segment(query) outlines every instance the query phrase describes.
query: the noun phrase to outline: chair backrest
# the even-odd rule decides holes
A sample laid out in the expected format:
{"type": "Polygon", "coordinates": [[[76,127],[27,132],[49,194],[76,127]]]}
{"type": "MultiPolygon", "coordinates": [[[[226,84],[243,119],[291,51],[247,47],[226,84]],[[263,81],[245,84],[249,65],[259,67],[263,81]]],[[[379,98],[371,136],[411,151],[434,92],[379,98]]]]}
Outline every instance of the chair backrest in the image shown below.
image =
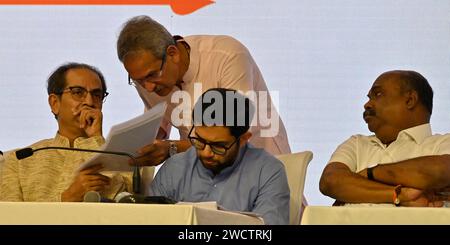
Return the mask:
{"type": "Polygon", "coordinates": [[[141,168],[141,182],[142,194],[149,196],[150,194],[150,186],[153,180],[155,173],[155,167],[153,166],[146,166],[141,168]]]}
{"type": "Polygon", "coordinates": [[[290,220],[289,224],[294,225],[300,225],[302,200],[303,196],[304,185],[306,177],[306,172],[309,162],[312,160],[313,154],[311,151],[306,151],[295,153],[275,156],[284,164],[287,176],[289,188],[290,188],[290,220]]]}

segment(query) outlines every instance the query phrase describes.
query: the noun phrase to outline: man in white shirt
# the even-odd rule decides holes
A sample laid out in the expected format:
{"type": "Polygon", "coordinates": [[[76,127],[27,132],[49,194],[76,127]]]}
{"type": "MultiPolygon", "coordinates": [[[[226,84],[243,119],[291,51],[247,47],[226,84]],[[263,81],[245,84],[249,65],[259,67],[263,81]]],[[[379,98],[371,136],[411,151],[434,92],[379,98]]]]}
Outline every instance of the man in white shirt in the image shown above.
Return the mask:
{"type": "MultiPolygon", "coordinates": [[[[208,35],[200,35],[183,37],[173,36],[160,24],[147,16],[137,16],[125,23],[118,38],[117,45],[118,57],[123,64],[129,75],[129,84],[135,86],[147,109],[162,101],[168,101],[168,108],[159,133],[159,139],[168,139],[172,125],[179,130],[181,140],[177,141],[158,140],[149,146],[142,149],[142,156],[138,160],[145,165],[157,165],[170,156],[170,149],[176,149],[176,152],[184,152],[190,145],[187,136],[191,125],[190,113],[197,98],[205,91],[211,88],[225,88],[237,90],[244,94],[249,91],[253,91],[259,94],[264,91],[267,95],[267,100],[265,104],[258,104],[257,107],[266,106],[274,125],[256,125],[250,130],[254,136],[250,142],[257,147],[263,148],[270,153],[275,154],[291,153],[285,128],[274,107],[266,85],[261,73],[246,47],[234,38],[228,36],[208,35]],[[181,101],[177,98],[181,92],[189,96],[189,101],[181,101]],[[181,108],[184,113],[182,122],[176,120],[181,108]],[[271,132],[267,127],[273,127],[271,132]]],[[[258,114],[258,119],[263,116],[258,114]]]]}
{"type": "Polygon", "coordinates": [[[364,106],[364,119],[368,125],[369,130],[376,134],[371,136],[355,135],[351,137],[337,148],[323,172],[320,182],[320,189],[322,193],[344,203],[388,203],[398,206],[441,206],[448,197],[440,193],[450,186],[450,140],[450,135],[432,135],[431,128],[429,123],[432,112],[433,91],[427,80],[417,72],[396,70],[384,73],[377,78],[368,94],[369,100],[364,106]]]}

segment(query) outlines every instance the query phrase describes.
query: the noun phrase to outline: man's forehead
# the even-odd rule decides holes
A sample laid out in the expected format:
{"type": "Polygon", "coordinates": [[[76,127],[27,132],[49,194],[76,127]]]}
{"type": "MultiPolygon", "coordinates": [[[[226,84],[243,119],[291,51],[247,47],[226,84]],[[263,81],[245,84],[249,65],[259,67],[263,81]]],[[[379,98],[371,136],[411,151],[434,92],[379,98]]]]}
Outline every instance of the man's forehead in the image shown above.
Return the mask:
{"type": "Polygon", "coordinates": [[[140,79],[153,69],[157,69],[156,64],[158,60],[150,51],[146,50],[137,50],[139,51],[134,51],[127,54],[124,59],[124,65],[127,71],[132,78],[136,79],[140,79]]]}
{"type": "Polygon", "coordinates": [[[82,68],[77,68],[73,69],[70,69],[66,74],[66,86],[77,86],[84,87],[88,86],[91,88],[102,88],[102,84],[100,78],[97,73],[91,70],[82,68]]]}
{"type": "Polygon", "coordinates": [[[128,64],[131,63],[136,66],[146,66],[158,60],[159,60],[156,56],[152,54],[152,52],[148,50],[141,49],[134,51],[130,52],[126,55],[124,59],[124,63],[128,64]]]}
{"type": "Polygon", "coordinates": [[[222,141],[226,141],[231,140],[232,136],[229,129],[227,127],[223,126],[195,126],[194,129],[195,133],[200,137],[206,140],[211,141],[217,142],[222,141]]]}
{"type": "Polygon", "coordinates": [[[377,89],[399,89],[401,85],[400,81],[401,81],[399,76],[395,74],[386,74],[377,78],[373,84],[371,88],[371,91],[377,89]]]}

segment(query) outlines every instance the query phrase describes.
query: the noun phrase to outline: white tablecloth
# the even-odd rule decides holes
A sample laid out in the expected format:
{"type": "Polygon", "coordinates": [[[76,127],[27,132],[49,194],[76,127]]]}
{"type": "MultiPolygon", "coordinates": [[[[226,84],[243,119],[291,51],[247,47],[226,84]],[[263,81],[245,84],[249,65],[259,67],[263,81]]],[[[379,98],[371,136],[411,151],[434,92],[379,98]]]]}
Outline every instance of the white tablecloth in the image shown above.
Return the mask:
{"type": "Polygon", "coordinates": [[[255,217],[238,213],[218,210],[190,205],[176,205],[136,204],[96,203],[50,203],[28,202],[0,202],[0,224],[71,224],[75,225],[82,224],[125,224],[180,225],[203,224],[241,224],[246,225],[263,224],[262,219],[255,217]]]}
{"type": "Polygon", "coordinates": [[[450,208],[423,208],[401,207],[368,206],[343,206],[335,207],[313,206],[307,206],[303,214],[302,224],[312,225],[327,224],[450,224],[450,208]]]}

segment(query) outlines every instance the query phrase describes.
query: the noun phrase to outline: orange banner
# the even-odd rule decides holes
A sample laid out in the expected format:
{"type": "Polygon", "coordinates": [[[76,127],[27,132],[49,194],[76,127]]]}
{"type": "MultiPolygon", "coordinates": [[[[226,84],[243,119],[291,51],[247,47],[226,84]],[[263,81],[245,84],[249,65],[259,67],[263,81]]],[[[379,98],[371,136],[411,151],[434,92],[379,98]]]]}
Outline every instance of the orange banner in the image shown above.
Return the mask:
{"type": "Polygon", "coordinates": [[[174,13],[181,15],[186,15],[215,2],[212,0],[0,0],[0,5],[170,5],[170,6],[174,13]]]}

